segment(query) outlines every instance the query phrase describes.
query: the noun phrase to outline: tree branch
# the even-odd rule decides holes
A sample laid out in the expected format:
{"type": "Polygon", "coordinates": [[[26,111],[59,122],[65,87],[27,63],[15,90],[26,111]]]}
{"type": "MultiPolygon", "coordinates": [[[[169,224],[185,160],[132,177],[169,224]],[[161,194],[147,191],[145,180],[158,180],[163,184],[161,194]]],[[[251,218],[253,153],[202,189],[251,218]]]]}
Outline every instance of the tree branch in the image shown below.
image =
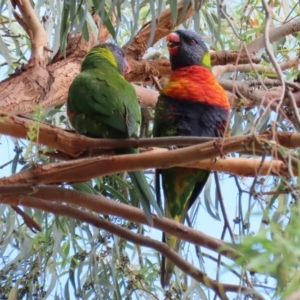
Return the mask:
{"type": "MultiPolygon", "coordinates": [[[[66,49],[67,57],[65,60],[63,55],[57,54],[52,61],[46,68],[36,65],[35,68],[29,68],[24,72],[10,77],[0,83],[0,111],[3,113],[7,112],[14,115],[21,114],[31,114],[39,103],[42,108],[47,108],[67,102],[66,101],[69,87],[72,81],[79,71],[81,63],[87,51],[96,44],[98,37],[100,42],[105,42],[110,35],[106,28],[102,26],[97,38],[90,30],[89,35],[89,41],[85,41],[80,32],[68,39],[68,44],[66,49]]],[[[97,14],[93,16],[95,23],[101,22],[97,14]]],[[[23,3],[28,2],[30,6],[29,0],[17,0],[23,3]]],[[[41,24],[41,29],[44,30],[41,24]]]]}
{"type": "MultiPolygon", "coordinates": [[[[130,139],[100,139],[90,138],[77,134],[72,131],[65,130],[45,123],[39,123],[39,135],[36,139],[32,141],[60,151],[72,157],[77,157],[84,152],[94,149],[107,149],[130,148],[150,147],[177,146],[186,146],[216,140],[218,139],[202,137],[177,137],[130,139]]],[[[0,115],[0,134],[11,136],[17,138],[21,138],[28,139],[27,134],[28,130],[37,122],[34,120],[22,117],[5,115],[0,115]]],[[[278,143],[287,148],[292,148],[299,147],[300,139],[300,135],[289,132],[277,132],[278,143]]],[[[240,139],[242,143],[249,138],[252,138],[249,136],[235,136],[225,140],[231,140],[240,139]]],[[[267,133],[266,134],[258,136],[259,139],[271,139],[273,136],[267,133]]]]}
{"type": "Polygon", "coordinates": [[[21,216],[24,221],[24,222],[29,229],[34,233],[38,232],[36,231],[41,231],[41,229],[40,225],[36,222],[28,215],[18,207],[11,205],[12,209],[15,210],[16,213],[21,216]]]}
{"type": "MultiPolygon", "coordinates": [[[[219,80],[219,84],[227,91],[233,93],[235,96],[244,99],[241,101],[240,99],[240,106],[244,107],[243,106],[243,102],[247,106],[251,107],[249,100],[253,101],[253,105],[260,105],[273,110],[273,111],[277,111],[278,107],[278,103],[279,103],[282,92],[281,88],[274,89],[258,90],[253,90],[252,85],[253,81],[246,82],[248,81],[225,80],[221,79],[223,80],[219,80]]],[[[298,91],[292,94],[295,100],[295,106],[300,107],[300,92],[298,91]]],[[[284,110],[280,109],[281,114],[283,114],[285,118],[292,121],[292,116],[288,115],[289,114],[284,114],[284,110]]],[[[284,99],[284,104],[290,103],[290,100],[287,95],[284,99]]],[[[290,82],[287,82],[287,85],[298,86],[290,82]]],[[[261,86],[264,82],[264,80],[258,80],[261,84],[261,86]]],[[[236,104],[239,102],[234,98],[233,98],[236,104]]]]}
{"type": "MultiPolygon", "coordinates": [[[[128,81],[135,82],[145,81],[150,80],[151,76],[161,77],[164,76],[169,76],[171,69],[169,60],[164,58],[156,59],[151,61],[145,60],[134,60],[129,58],[128,60],[131,67],[132,71],[125,75],[125,77],[128,81]]],[[[211,53],[211,65],[213,66],[218,65],[235,64],[238,56],[239,58],[238,64],[242,64],[249,63],[250,60],[255,63],[259,63],[261,59],[254,57],[243,56],[239,57],[238,51],[218,51],[211,53]]]]}
{"type": "MultiPolygon", "coordinates": [[[[148,153],[112,156],[110,157],[95,157],[79,159],[61,163],[53,163],[45,165],[36,165],[11,176],[0,179],[0,185],[16,183],[47,184],[69,182],[80,182],[87,181],[93,178],[123,171],[132,171],[150,168],[160,168],[162,169],[177,166],[183,166],[194,163],[200,160],[209,159],[213,159],[225,153],[244,151],[257,154],[272,155],[276,158],[284,159],[278,150],[278,146],[283,147],[300,147],[300,134],[284,133],[277,132],[275,137],[277,141],[270,141],[273,135],[271,133],[258,136],[237,136],[205,143],[175,150],[169,151],[159,151],[152,153],[148,153]]],[[[296,173],[298,168],[296,157],[290,156],[291,162],[291,166],[290,170],[296,173]]],[[[287,172],[284,165],[278,165],[279,171],[287,172]]],[[[277,174],[274,165],[266,165],[273,168],[269,171],[277,174]]],[[[200,162],[198,166],[203,167],[200,162]]],[[[213,163],[209,162],[210,166],[213,163]]]]}
{"type": "MultiPolygon", "coordinates": [[[[230,284],[226,284],[220,283],[210,278],[203,272],[196,268],[173,250],[171,249],[164,243],[151,239],[140,234],[134,233],[125,228],[112,223],[90,213],[79,210],[79,209],[68,206],[55,203],[50,203],[35,197],[21,195],[16,197],[17,202],[22,205],[49,212],[58,215],[74,218],[83,222],[87,222],[92,225],[110,232],[133,243],[153,249],[159,252],[172,261],[176,266],[196,280],[211,289],[223,299],[228,299],[225,292],[241,292],[245,294],[253,294],[260,299],[264,299],[257,292],[246,287],[230,284]]],[[[5,197],[1,198],[5,200],[5,197]]]]}
{"type": "MultiPolygon", "coordinates": [[[[11,197],[11,195],[24,194],[52,202],[64,202],[85,208],[97,213],[113,215],[127,220],[141,224],[149,225],[144,213],[141,209],[120,203],[106,198],[101,195],[94,195],[68,189],[51,186],[34,186],[27,184],[21,185],[12,185],[0,186],[0,202],[11,205],[25,205],[15,197],[11,197]]],[[[229,258],[234,259],[238,258],[241,254],[234,250],[228,247],[225,249],[225,245],[223,241],[205,234],[202,232],[167,218],[162,218],[152,214],[153,220],[153,228],[155,228],[171,234],[179,238],[204,247],[221,254],[229,258]]]]}
{"type": "MultiPolygon", "coordinates": [[[[269,39],[270,43],[272,43],[287,35],[300,31],[300,19],[298,19],[284,24],[269,31],[269,39]]],[[[265,46],[264,41],[264,37],[263,35],[258,38],[252,41],[247,47],[248,52],[251,54],[255,54],[261,49],[265,46]]]]}
{"type": "Polygon", "coordinates": [[[159,92],[155,90],[150,89],[140,86],[133,84],[134,88],[135,88],[138,100],[141,107],[144,107],[155,108],[158,99],[159,93],[159,92]]]}
{"type": "MultiPolygon", "coordinates": [[[[266,66],[258,64],[241,64],[237,65],[233,64],[229,64],[225,65],[220,65],[213,67],[212,71],[215,77],[218,77],[225,73],[230,72],[243,72],[247,73],[255,71],[254,70],[254,69],[259,73],[267,73],[269,77],[271,75],[269,74],[276,76],[276,72],[274,68],[270,68],[269,66],[266,66]]],[[[295,58],[287,61],[279,65],[282,71],[293,67],[298,64],[299,58],[295,58]]]]}
{"type": "Polygon", "coordinates": [[[22,17],[15,11],[12,11],[15,17],[18,22],[24,29],[27,33],[30,39],[31,43],[31,57],[29,61],[28,67],[45,67],[48,61],[47,57],[50,50],[49,47],[45,30],[44,29],[33,9],[29,0],[12,0],[11,2],[15,10],[17,6],[21,13],[22,17]]]}

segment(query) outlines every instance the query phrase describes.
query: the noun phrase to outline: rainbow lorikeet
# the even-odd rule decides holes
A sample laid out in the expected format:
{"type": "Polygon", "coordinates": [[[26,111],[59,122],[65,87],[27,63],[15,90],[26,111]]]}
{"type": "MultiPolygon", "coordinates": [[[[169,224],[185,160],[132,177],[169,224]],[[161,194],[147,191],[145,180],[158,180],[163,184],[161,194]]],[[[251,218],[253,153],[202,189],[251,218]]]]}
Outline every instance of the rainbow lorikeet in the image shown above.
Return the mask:
{"type": "MultiPolygon", "coordinates": [[[[141,116],[138,102],[135,90],[131,84],[125,80],[123,76],[125,72],[129,71],[129,66],[125,56],[124,50],[111,43],[96,45],[88,52],[81,66],[81,71],[75,78],[70,87],[67,102],[67,113],[71,124],[78,133],[91,137],[98,138],[118,138],[122,139],[132,137],[138,129],[141,121],[141,116]]],[[[151,217],[150,204],[154,206],[159,213],[159,209],[154,196],[150,188],[142,171],[128,172],[133,185],[131,192],[132,203],[136,206],[141,203],[149,224],[153,222],[151,217]]],[[[116,154],[123,154],[138,153],[138,149],[119,149],[116,154]]]]}
{"type": "MultiPolygon", "coordinates": [[[[172,71],[168,83],[163,87],[156,106],[153,132],[155,137],[186,136],[219,137],[223,135],[226,125],[230,107],[227,95],[211,72],[210,57],[208,50],[201,36],[192,30],[178,30],[168,35],[167,43],[172,71]]],[[[160,205],[160,176],[162,180],[162,186],[164,194],[164,201],[165,216],[176,221],[183,223],[189,209],[197,199],[209,176],[210,171],[191,168],[173,167],[173,168],[156,170],[156,189],[157,199],[160,205]]],[[[174,269],[174,264],[162,256],[161,283],[163,287],[168,286],[174,269]]],[[[180,240],[172,235],[163,233],[163,239],[174,251],[179,252],[180,240]]]]}

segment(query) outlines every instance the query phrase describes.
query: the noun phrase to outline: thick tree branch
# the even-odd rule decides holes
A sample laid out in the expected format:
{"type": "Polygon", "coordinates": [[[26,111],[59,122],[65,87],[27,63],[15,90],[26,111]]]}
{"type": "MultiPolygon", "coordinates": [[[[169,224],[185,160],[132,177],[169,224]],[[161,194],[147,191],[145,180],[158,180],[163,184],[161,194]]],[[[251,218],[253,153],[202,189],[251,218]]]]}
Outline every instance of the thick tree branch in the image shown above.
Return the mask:
{"type": "MultiPolygon", "coordinates": [[[[225,153],[244,151],[257,154],[272,155],[273,157],[285,160],[281,155],[277,147],[300,147],[300,139],[298,134],[287,133],[283,134],[278,132],[275,136],[277,143],[274,141],[269,142],[273,137],[272,133],[258,136],[238,136],[209,142],[176,150],[151,153],[145,153],[133,155],[123,155],[107,157],[98,157],[86,158],[60,163],[55,163],[44,165],[35,165],[34,167],[22,171],[9,177],[0,179],[0,185],[19,183],[44,184],[71,182],[81,182],[89,180],[93,178],[119,172],[125,170],[132,171],[150,168],[167,168],[177,166],[182,166],[206,159],[213,159],[225,153]]],[[[296,158],[291,155],[291,168],[295,173],[298,167],[296,158]]],[[[284,166],[279,166],[279,170],[286,171],[284,166]]],[[[277,172],[274,168],[272,172],[277,172]]]]}
{"type": "MultiPolygon", "coordinates": [[[[199,143],[208,142],[211,138],[199,138],[195,137],[188,138],[184,137],[166,138],[142,139],[137,140],[133,139],[122,140],[98,139],[87,138],[87,137],[69,132],[56,127],[41,123],[39,133],[38,142],[68,155],[70,155],[69,159],[83,154],[90,150],[97,149],[111,149],[131,147],[144,147],[167,146],[177,145],[178,146],[186,146],[199,143]]],[[[260,164],[260,159],[232,158],[216,158],[219,154],[217,153],[215,158],[207,159],[202,155],[200,162],[195,162],[186,166],[218,171],[244,176],[258,176],[257,171],[260,164]]],[[[17,117],[9,117],[7,116],[2,118],[0,125],[0,132],[18,138],[26,138],[27,132],[34,122],[28,119],[17,117]]],[[[288,171],[284,162],[273,160],[266,160],[261,167],[259,175],[278,175],[291,176],[288,171]]],[[[130,170],[125,168],[142,168],[141,161],[134,156],[130,156],[131,165],[125,164],[121,161],[119,167],[109,164],[101,172],[97,173],[97,176],[128,170],[130,170]]],[[[277,135],[279,143],[283,143],[285,147],[297,147],[300,143],[300,135],[282,132],[277,135]]],[[[165,149],[157,149],[147,153],[149,155],[145,160],[150,159],[146,167],[162,167],[162,161],[157,161],[157,154],[169,151],[165,149]]],[[[101,165],[114,160],[114,156],[107,158],[95,158],[101,165]]],[[[81,172],[78,173],[84,177],[70,179],[64,178],[68,181],[81,181],[86,179],[85,174],[81,172]]],[[[238,142],[242,145],[249,137],[242,136],[238,142]]],[[[82,163],[78,161],[78,168],[81,164],[85,164],[85,160],[89,161],[91,158],[85,158],[82,163]]],[[[258,137],[267,140],[272,137],[265,135],[258,137]]],[[[50,167],[47,172],[49,175],[55,170],[50,167]]],[[[295,177],[298,174],[297,169],[293,169],[295,177]]],[[[176,160],[171,162],[176,166],[176,160]]],[[[71,162],[72,165],[76,162],[71,162]]]]}
{"type": "MultiPolygon", "coordinates": [[[[72,157],[77,157],[84,152],[94,149],[106,149],[129,148],[151,147],[174,146],[186,146],[214,140],[218,140],[216,139],[203,137],[176,137],[136,139],[100,139],[90,138],[53,126],[43,123],[39,123],[39,136],[33,141],[64,153],[72,157]]],[[[30,119],[21,117],[5,115],[0,115],[0,134],[11,136],[18,138],[27,138],[27,131],[37,122],[30,119]]],[[[300,135],[289,132],[277,132],[278,143],[287,148],[292,148],[299,147],[300,139],[300,135]]],[[[240,141],[243,142],[249,138],[249,136],[239,136],[235,137],[231,137],[230,140],[241,139],[240,141]]],[[[268,140],[272,138],[272,134],[264,134],[257,137],[268,140]]]]}
{"type": "MultiPolygon", "coordinates": [[[[281,38],[290,34],[295,33],[300,31],[300,19],[298,19],[284,24],[275,28],[270,30],[269,35],[269,39],[271,43],[275,42],[281,38]]],[[[265,46],[264,41],[264,36],[260,36],[260,37],[251,42],[247,47],[248,52],[251,54],[255,54],[261,49],[265,46]]]]}
{"type": "MultiPolygon", "coordinates": [[[[32,196],[52,202],[64,202],[85,208],[97,213],[113,215],[127,220],[141,224],[149,225],[144,213],[142,210],[137,208],[114,201],[106,198],[101,195],[93,195],[68,189],[51,186],[34,186],[27,184],[22,185],[12,185],[0,186],[0,202],[11,205],[23,205],[23,203],[18,201],[15,197],[11,197],[11,195],[21,194],[32,196]]],[[[153,215],[153,227],[176,236],[179,238],[219,253],[229,258],[234,259],[238,258],[241,254],[228,247],[225,249],[225,243],[219,239],[209,236],[202,232],[167,218],[161,218],[156,215],[153,215]]]]}
{"type": "Polygon", "coordinates": [[[159,92],[155,90],[145,88],[145,87],[140,86],[133,84],[135,85],[133,85],[136,91],[136,92],[140,106],[143,107],[155,108],[158,99],[159,93],[159,92]]]}
{"type": "MultiPolygon", "coordinates": [[[[77,134],[72,131],[68,131],[54,126],[43,123],[39,123],[39,136],[33,141],[46,146],[60,151],[72,157],[78,157],[84,152],[94,149],[105,149],[149,147],[156,146],[169,146],[171,145],[184,146],[212,140],[211,138],[199,137],[192,137],[188,138],[186,137],[166,138],[167,140],[163,143],[161,138],[147,139],[128,139],[124,140],[116,139],[100,139],[90,138],[77,134]]],[[[17,138],[21,138],[28,139],[27,133],[31,127],[38,123],[30,119],[21,117],[4,115],[0,115],[0,134],[11,136],[17,138]]]]}
{"type": "MultiPolygon", "coordinates": [[[[70,84],[79,71],[81,63],[87,51],[96,44],[97,39],[90,30],[89,41],[85,41],[80,32],[69,38],[66,52],[68,57],[63,60],[63,55],[57,54],[51,63],[46,67],[37,66],[34,68],[30,68],[20,74],[12,76],[0,83],[0,111],[3,113],[7,112],[14,115],[21,114],[29,114],[33,112],[38,104],[43,108],[47,108],[67,102],[66,101],[67,95],[70,84]]],[[[108,31],[103,25],[98,37],[100,42],[105,42],[109,35],[108,31]]],[[[96,23],[100,21],[98,15],[93,16],[96,23]]],[[[41,24],[41,29],[44,30],[41,24]]],[[[19,1],[23,3],[25,1],[19,1]]]]}
{"type": "MultiPolygon", "coordinates": [[[[272,160],[263,160],[262,164],[262,158],[242,158],[224,157],[220,157],[222,158],[205,159],[189,164],[184,165],[183,167],[196,168],[229,173],[234,175],[250,177],[274,175],[277,176],[285,176],[290,177],[291,175],[287,167],[283,161],[271,159],[272,160]]],[[[155,151],[160,152],[165,152],[169,150],[161,148],[157,148],[149,151],[153,154],[155,151]]],[[[298,169],[294,168],[293,171],[293,176],[298,176],[298,169]]]]}

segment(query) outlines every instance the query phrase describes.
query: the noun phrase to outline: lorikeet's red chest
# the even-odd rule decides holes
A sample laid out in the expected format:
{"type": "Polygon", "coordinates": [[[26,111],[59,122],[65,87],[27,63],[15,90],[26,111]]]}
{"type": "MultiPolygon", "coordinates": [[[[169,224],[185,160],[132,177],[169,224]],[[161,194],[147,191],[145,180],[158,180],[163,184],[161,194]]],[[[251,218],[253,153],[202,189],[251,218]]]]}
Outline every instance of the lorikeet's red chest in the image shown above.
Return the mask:
{"type": "Polygon", "coordinates": [[[220,86],[211,72],[211,71],[204,67],[196,65],[178,69],[172,72],[168,83],[163,89],[162,91],[165,95],[173,98],[191,100],[195,101],[204,102],[211,105],[215,105],[220,107],[226,110],[230,110],[230,107],[227,95],[221,86],[220,86]]]}
{"type": "Polygon", "coordinates": [[[156,116],[159,119],[157,129],[156,136],[198,136],[215,137],[222,136],[225,129],[230,106],[227,95],[223,89],[218,83],[211,71],[204,67],[200,66],[191,66],[189,67],[181,68],[172,72],[168,84],[164,87],[157,103],[156,116]]]}

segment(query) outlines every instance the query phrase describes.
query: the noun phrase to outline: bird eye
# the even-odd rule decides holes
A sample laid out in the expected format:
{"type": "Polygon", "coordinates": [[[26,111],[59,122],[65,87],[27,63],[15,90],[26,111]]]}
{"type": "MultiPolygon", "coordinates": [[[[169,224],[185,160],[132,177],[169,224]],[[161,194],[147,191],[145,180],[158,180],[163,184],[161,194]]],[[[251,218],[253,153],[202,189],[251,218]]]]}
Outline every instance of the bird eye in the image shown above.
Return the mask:
{"type": "Polygon", "coordinates": [[[194,39],[191,39],[190,42],[191,46],[192,45],[196,43],[194,39]]]}
{"type": "Polygon", "coordinates": [[[118,54],[123,57],[124,57],[124,55],[122,51],[120,50],[119,49],[118,54]]]}

